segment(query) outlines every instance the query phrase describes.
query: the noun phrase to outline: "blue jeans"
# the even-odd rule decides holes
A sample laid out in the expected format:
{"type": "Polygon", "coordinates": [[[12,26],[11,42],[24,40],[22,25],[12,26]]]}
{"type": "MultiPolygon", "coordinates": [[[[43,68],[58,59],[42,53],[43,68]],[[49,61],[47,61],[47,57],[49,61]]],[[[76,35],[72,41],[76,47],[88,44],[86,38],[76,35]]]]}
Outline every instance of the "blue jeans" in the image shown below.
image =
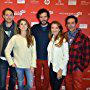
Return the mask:
{"type": "Polygon", "coordinates": [[[29,89],[33,87],[33,75],[30,70],[30,68],[16,68],[18,80],[19,88],[19,90],[31,90],[29,89]],[[25,89],[23,84],[24,80],[24,73],[25,73],[27,81],[27,86],[26,84],[25,89]]]}
{"type": "Polygon", "coordinates": [[[14,90],[15,85],[17,78],[16,72],[15,68],[11,67],[10,65],[10,68],[8,62],[0,59],[0,90],[6,90],[6,78],[8,70],[9,67],[10,73],[9,85],[8,90],[14,90]]]}

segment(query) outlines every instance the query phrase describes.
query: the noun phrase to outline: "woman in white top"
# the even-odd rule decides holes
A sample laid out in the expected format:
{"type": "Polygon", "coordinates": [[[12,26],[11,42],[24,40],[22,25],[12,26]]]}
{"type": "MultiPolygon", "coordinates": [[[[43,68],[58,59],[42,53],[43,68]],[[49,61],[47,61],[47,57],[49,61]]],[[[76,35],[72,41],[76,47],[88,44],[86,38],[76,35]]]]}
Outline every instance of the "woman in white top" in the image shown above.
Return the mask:
{"type": "Polygon", "coordinates": [[[33,77],[34,69],[36,66],[36,45],[35,41],[34,36],[31,35],[30,30],[30,26],[27,20],[25,19],[20,19],[19,21],[18,19],[17,26],[17,30],[18,34],[13,36],[10,40],[5,50],[5,54],[8,61],[9,65],[16,68],[18,80],[19,88],[19,90],[24,90],[24,84],[23,86],[24,77],[24,73],[26,74],[27,84],[25,87],[25,90],[30,90],[31,87],[32,89],[33,81],[33,77]],[[11,57],[11,51],[13,51],[14,55],[14,57],[11,57]]]}
{"type": "Polygon", "coordinates": [[[61,85],[63,80],[66,75],[67,67],[67,63],[69,59],[69,55],[67,39],[65,37],[64,39],[63,31],[62,33],[63,28],[61,24],[58,22],[57,21],[53,21],[51,24],[51,31],[49,37],[50,37],[50,41],[48,47],[48,64],[50,68],[50,82],[52,89],[53,90],[60,90],[61,85]]]}

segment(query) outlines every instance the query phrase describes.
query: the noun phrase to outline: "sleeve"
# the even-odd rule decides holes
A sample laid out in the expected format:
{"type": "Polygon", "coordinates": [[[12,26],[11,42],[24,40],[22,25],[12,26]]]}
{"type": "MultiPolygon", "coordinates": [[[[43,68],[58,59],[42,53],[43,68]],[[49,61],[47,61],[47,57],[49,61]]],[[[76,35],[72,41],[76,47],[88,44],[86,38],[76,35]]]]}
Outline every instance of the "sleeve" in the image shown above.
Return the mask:
{"type": "Polygon", "coordinates": [[[50,68],[51,56],[51,48],[50,47],[51,41],[50,41],[47,48],[48,56],[48,65],[50,68]]]}
{"type": "Polygon", "coordinates": [[[11,53],[15,44],[15,41],[13,36],[9,41],[6,48],[5,49],[5,55],[8,62],[10,66],[13,64],[14,64],[13,58],[11,57],[11,53]]]}
{"type": "Polygon", "coordinates": [[[35,36],[35,25],[31,27],[31,33],[34,37],[35,36]]]}
{"type": "Polygon", "coordinates": [[[68,42],[64,41],[66,42],[63,42],[62,46],[61,49],[62,47],[63,56],[62,65],[61,63],[60,67],[63,71],[64,68],[66,68],[69,58],[69,53],[68,42]]]}
{"type": "Polygon", "coordinates": [[[36,69],[36,42],[34,37],[33,36],[34,44],[32,47],[32,51],[31,54],[32,56],[31,67],[35,67],[36,69]]]}
{"type": "Polygon", "coordinates": [[[83,55],[84,67],[87,68],[90,62],[90,40],[87,36],[84,41],[83,48],[83,55]]]}

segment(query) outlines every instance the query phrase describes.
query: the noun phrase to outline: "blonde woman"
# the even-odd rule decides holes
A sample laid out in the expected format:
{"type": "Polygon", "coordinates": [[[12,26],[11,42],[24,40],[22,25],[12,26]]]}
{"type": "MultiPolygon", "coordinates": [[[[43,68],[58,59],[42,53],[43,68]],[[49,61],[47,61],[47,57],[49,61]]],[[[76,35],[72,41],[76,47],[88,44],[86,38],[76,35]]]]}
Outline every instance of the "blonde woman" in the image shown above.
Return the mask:
{"type": "Polygon", "coordinates": [[[10,40],[5,50],[5,54],[8,61],[9,65],[16,68],[18,80],[19,88],[19,90],[24,90],[24,84],[23,86],[24,77],[24,73],[26,74],[27,84],[25,87],[25,90],[30,90],[31,87],[32,89],[33,77],[34,69],[36,66],[36,45],[35,41],[34,36],[33,37],[30,33],[30,26],[27,20],[25,19],[20,19],[17,23],[17,30],[18,34],[13,36],[10,40]],[[14,55],[13,59],[10,54],[11,52],[12,50],[14,54],[14,55]]]}
{"type": "Polygon", "coordinates": [[[51,24],[51,31],[49,37],[50,37],[50,41],[48,47],[48,64],[50,68],[50,82],[52,89],[53,90],[60,90],[61,85],[63,80],[66,75],[67,67],[67,63],[69,58],[68,49],[68,45],[67,40],[68,39],[64,38],[62,30],[63,30],[63,29],[62,25],[58,22],[57,21],[53,21],[51,24]]]}

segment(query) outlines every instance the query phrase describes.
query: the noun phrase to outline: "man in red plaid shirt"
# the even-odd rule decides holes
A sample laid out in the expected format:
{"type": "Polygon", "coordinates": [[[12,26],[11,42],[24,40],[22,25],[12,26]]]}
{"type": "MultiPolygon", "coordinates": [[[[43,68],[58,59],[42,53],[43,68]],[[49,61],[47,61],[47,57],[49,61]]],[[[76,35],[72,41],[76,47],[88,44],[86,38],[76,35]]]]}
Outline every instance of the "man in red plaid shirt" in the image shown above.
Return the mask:
{"type": "Polygon", "coordinates": [[[84,68],[85,70],[88,66],[90,61],[90,38],[89,38],[84,34],[82,32],[79,28],[75,28],[77,27],[78,20],[75,16],[71,15],[72,16],[68,16],[65,20],[66,26],[68,30],[69,31],[64,34],[67,34],[69,46],[69,61],[67,67],[68,71],[67,69],[66,84],[66,90],[83,90],[82,81],[84,68]]]}

